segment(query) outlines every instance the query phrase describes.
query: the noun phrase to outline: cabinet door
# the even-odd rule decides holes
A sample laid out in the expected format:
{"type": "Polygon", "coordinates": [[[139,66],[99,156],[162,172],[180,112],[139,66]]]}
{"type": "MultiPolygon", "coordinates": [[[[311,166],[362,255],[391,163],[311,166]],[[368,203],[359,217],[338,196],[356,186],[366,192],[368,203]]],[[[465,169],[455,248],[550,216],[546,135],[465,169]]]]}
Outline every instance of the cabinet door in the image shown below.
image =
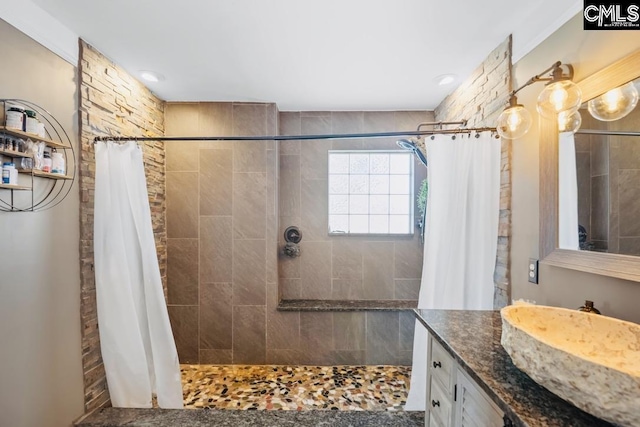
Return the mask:
{"type": "Polygon", "coordinates": [[[463,427],[501,427],[504,425],[503,418],[503,413],[472,380],[459,367],[457,370],[457,386],[455,425],[463,427]]]}

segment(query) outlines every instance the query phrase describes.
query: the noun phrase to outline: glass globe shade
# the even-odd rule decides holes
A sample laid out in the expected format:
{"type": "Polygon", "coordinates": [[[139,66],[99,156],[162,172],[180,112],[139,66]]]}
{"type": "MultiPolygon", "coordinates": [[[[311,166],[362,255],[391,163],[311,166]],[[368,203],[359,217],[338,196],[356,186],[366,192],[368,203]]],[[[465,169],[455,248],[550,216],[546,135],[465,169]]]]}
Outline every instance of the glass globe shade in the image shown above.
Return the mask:
{"type": "Polygon", "coordinates": [[[574,134],[580,127],[582,122],[581,115],[578,110],[572,113],[566,111],[562,111],[558,116],[558,129],[560,133],[567,132],[574,134]]]}
{"type": "Polygon", "coordinates": [[[562,80],[547,85],[538,97],[537,104],[537,109],[540,114],[547,118],[555,119],[558,114],[563,111],[568,111],[572,112],[577,111],[581,104],[582,96],[580,88],[570,80],[562,80]]]}
{"type": "Polygon", "coordinates": [[[497,132],[502,138],[509,139],[516,139],[525,135],[531,127],[532,121],[531,114],[520,104],[508,108],[503,111],[498,118],[497,125],[497,132]]]}
{"type": "Polygon", "coordinates": [[[598,120],[603,121],[612,121],[620,119],[629,114],[636,106],[638,102],[638,91],[632,81],[629,83],[611,90],[598,97],[591,100],[587,103],[589,113],[598,120]]]}

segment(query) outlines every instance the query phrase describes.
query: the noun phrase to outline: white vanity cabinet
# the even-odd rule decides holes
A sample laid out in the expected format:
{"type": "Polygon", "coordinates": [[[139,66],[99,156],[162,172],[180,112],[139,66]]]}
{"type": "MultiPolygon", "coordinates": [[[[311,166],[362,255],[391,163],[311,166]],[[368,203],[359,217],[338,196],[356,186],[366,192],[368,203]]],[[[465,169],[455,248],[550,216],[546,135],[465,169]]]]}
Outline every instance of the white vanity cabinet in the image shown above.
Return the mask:
{"type": "Polygon", "coordinates": [[[475,426],[482,427],[502,427],[504,424],[502,411],[493,403],[473,380],[461,369],[453,358],[433,337],[429,336],[428,341],[428,354],[426,406],[425,423],[427,427],[475,426]]]}

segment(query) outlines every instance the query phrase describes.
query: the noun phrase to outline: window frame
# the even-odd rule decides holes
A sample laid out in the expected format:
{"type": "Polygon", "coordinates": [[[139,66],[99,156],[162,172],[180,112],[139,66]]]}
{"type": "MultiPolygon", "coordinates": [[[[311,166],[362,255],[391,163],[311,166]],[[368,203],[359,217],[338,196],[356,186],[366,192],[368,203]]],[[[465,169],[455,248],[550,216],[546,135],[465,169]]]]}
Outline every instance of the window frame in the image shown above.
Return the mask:
{"type": "MultiPolygon", "coordinates": [[[[332,237],[339,236],[366,237],[403,237],[408,238],[415,235],[415,160],[413,154],[405,150],[397,149],[329,149],[327,155],[327,189],[326,193],[327,201],[327,234],[332,237]],[[369,233],[360,233],[332,231],[330,226],[331,208],[330,198],[333,194],[331,192],[331,176],[334,175],[361,175],[353,173],[339,174],[331,173],[331,154],[364,154],[368,155],[377,154],[401,154],[406,155],[410,158],[409,163],[409,214],[399,214],[403,216],[408,216],[409,222],[409,229],[407,233],[369,233]]],[[[390,173],[384,174],[372,174],[377,175],[390,177],[394,175],[390,173]]],[[[371,189],[369,188],[366,196],[371,196],[371,189]]],[[[370,171],[366,174],[369,178],[372,175],[370,171]]],[[[387,213],[385,216],[388,218],[393,214],[387,213]]],[[[366,216],[370,218],[372,213],[367,213],[366,216]]],[[[348,196],[352,195],[349,189],[348,196]]],[[[352,214],[348,213],[344,215],[350,216],[352,214]]],[[[388,192],[388,196],[394,195],[388,192]]],[[[395,174],[398,175],[406,175],[404,174],[395,174]]]]}

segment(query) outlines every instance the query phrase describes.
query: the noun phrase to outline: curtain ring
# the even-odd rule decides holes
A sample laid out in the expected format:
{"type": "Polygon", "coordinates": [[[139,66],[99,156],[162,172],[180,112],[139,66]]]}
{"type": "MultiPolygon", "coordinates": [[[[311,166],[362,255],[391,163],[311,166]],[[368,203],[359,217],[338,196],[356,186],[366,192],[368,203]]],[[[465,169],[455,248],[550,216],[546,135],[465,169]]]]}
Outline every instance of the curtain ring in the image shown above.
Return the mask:
{"type": "Polygon", "coordinates": [[[476,132],[475,137],[476,139],[480,137],[480,133],[478,132],[476,132]]]}
{"type": "Polygon", "coordinates": [[[435,139],[435,135],[431,135],[430,139],[433,140],[435,139]]]}
{"type": "Polygon", "coordinates": [[[452,135],[452,140],[455,140],[456,139],[456,135],[452,135]]]}

